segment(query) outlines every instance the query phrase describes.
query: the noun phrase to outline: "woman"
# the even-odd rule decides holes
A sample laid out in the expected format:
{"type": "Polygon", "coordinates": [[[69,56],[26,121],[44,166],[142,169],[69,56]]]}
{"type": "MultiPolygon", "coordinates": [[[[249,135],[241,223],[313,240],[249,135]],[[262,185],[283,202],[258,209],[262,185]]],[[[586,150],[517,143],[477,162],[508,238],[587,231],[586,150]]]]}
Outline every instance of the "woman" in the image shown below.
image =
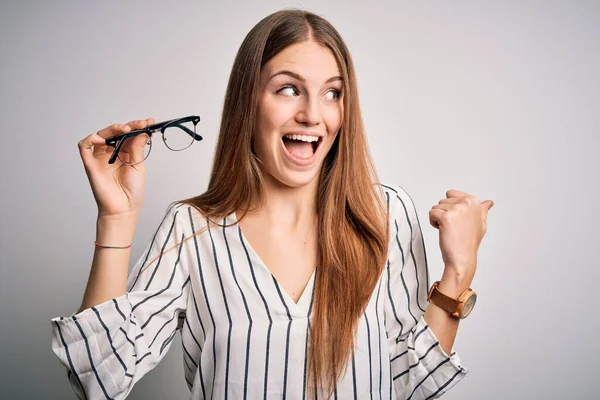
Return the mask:
{"type": "MultiPolygon", "coordinates": [[[[129,250],[144,197],[145,168],[143,163],[133,166],[109,164],[105,138],[153,123],[153,119],[114,124],[82,140],[78,145],[98,206],[97,245],[83,302],[75,316],[53,319],[53,350],[68,369],[70,381],[79,398],[125,398],[136,382],[164,357],[177,330],[181,330],[185,376],[193,399],[240,398],[433,398],[441,395],[467,374],[452,348],[459,320],[435,304],[426,305],[429,286],[424,245],[416,211],[409,195],[399,186],[379,185],[368,151],[361,119],[354,68],[346,46],[334,28],[323,18],[306,11],[284,10],[265,17],[249,32],[236,56],[227,89],[221,126],[209,187],[205,194],[170,205],[153,239],[128,275],[129,250]]],[[[475,271],[478,247],[486,229],[486,217],[492,201],[482,202],[460,191],[452,191],[430,211],[430,223],[440,230],[440,243],[446,267],[437,289],[454,299],[468,288],[475,271]]],[[[123,151],[139,155],[146,139],[140,136],[124,145],[123,151]]]]}

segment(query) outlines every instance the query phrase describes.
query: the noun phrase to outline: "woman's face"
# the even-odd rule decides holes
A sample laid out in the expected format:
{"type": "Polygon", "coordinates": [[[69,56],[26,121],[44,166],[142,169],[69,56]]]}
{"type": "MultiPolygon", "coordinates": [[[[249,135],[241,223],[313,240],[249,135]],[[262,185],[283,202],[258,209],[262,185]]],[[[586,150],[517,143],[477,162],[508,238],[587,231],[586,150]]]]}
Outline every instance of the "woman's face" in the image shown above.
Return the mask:
{"type": "Polygon", "coordinates": [[[342,88],[342,79],[333,53],[328,49],[310,41],[289,46],[274,57],[265,65],[261,73],[257,120],[254,135],[254,148],[257,156],[262,163],[263,171],[270,175],[277,181],[289,187],[298,187],[308,184],[317,176],[341,126],[343,113],[342,88]]]}

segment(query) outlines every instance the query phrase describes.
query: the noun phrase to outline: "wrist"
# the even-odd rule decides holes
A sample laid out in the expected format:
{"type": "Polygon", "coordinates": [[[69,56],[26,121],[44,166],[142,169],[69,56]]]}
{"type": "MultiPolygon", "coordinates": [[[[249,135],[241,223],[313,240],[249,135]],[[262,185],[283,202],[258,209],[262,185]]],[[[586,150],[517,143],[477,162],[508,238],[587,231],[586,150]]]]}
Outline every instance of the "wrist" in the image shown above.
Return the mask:
{"type": "Polygon", "coordinates": [[[456,299],[462,293],[466,290],[469,289],[473,278],[473,274],[463,274],[452,271],[448,271],[448,268],[446,268],[443,274],[439,284],[438,289],[443,293],[448,296],[456,299]]]}
{"type": "Polygon", "coordinates": [[[119,218],[109,218],[99,217],[97,221],[96,234],[96,242],[101,245],[110,246],[129,246],[132,242],[134,237],[138,219],[136,215],[131,217],[119,218]]]}

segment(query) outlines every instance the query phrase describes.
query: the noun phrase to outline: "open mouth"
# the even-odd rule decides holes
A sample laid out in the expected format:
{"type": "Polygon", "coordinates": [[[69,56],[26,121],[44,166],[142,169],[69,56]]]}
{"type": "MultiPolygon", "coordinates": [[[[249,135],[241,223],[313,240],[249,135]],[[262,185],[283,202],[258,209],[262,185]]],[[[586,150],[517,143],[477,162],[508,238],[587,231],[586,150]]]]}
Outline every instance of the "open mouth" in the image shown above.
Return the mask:
{"type": "Polygon", "coordinates": [[[282,137],[282,141],[288,152],[297,158],[303,160],[307,160],[313,157],[322,141],[322,137],[311,137],[294,135],[293,137],[286,136],[282,137]]]}

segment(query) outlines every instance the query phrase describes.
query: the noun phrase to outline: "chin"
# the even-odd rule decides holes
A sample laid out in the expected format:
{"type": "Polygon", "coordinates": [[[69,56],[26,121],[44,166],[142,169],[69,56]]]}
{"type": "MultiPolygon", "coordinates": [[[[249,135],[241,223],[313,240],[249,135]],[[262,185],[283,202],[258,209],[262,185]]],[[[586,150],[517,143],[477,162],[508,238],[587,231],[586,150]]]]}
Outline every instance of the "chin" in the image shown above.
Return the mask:
{"type": "Polygon", "coordinates": [[[287,187],[294,188],[298,188],[309,185],[316,179],[318,179],[320,170],[320,167],[314,170],[302,171],[295,171],[289,170],[283,171],[279,171],[275,174],[268,173],[274,180],[280,184],[287,187]]]}

